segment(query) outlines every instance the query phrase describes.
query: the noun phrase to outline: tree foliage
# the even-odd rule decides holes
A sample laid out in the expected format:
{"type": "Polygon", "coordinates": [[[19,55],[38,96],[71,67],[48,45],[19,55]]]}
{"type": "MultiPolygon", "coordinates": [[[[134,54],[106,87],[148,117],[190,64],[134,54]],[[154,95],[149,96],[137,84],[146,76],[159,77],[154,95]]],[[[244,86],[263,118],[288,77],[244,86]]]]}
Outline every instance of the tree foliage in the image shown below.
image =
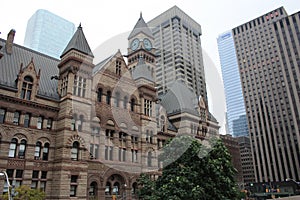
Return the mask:
{"type": "MultiPolygon", "coordinates": [[[[15,189],[14,194],[15,196],[12,198],[15,200],[44,200],[45,198],[45,193],[43,191],[36,189],[31,189],[29,186],[23,185],[15,189]]],[[[4,196],[3,194],[3,200],[8,200],[8,197],[7,192],[4,196]]]]}
{"type": "Polygon", "coordinates": [[[139,193],[139,197],[146,200],[165,199],[171,200],[192,199],[202,200],[221,199],[236,199],[238,194],[234,179],[235,171],[231,163],[231,156],[221,140],[216,140],[211,150],[209,149],[191,137],[185,136],[174,138],[167,146],[159,157],[159,159],[169,164],[163,168],[162,175],[155,181],[150,180],[145,174],[141,175],[139,182],[140,186],[139,193]],[[170,159],[179,154],[178,158],[172,162],[170,159]],[[185,153],[181,153],[183,149],[185,153]]]}

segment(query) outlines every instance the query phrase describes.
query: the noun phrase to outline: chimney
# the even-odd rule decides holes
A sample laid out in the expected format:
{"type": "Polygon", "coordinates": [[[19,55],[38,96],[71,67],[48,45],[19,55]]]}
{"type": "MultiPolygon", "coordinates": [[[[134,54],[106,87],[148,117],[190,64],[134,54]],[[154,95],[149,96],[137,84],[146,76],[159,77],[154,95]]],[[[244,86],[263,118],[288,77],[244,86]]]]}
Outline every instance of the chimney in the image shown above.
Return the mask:
{"type": "Polygon", "coordinates": [[[11,54],[12,52],[13,42],[15,34],[16,31],[13,29],[11,29],[7,36],[6,45],[6,50],[7,54],[11,54]]]}

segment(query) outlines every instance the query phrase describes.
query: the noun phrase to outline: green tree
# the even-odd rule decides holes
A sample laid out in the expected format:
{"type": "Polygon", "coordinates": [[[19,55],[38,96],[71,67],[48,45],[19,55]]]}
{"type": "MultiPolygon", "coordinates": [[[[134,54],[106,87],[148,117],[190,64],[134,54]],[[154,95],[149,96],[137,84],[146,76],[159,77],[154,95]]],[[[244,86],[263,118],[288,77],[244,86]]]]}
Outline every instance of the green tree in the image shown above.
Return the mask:
{"type": "Polygon", "coordinates": [[[154,182],[145,181],[145,175],[142,175],[144,181],[141,185],[140,191],[148,191],[146,192],[141,192],[140,198],[144,199],[166,199],[170,200],[193,199],[201,200],[222,199],[236,199],[238,194],[235,185],[234,177],[235,171],[231,163],[231,157],[221,140],[216,140],[212,142],[213,146],[210,150],[199,142],[199,141],[187,136],[180,136],[182,137],[177,137],[167,144],[163,153],[159,156],[159,160],[161,160],[168,164],[168,165],[163,168],[162,175],[154,182]],[[156,189],[149,189],[150,186],[156,189]],[[177,159],[173,160],[175,156],[177,159]]]}
{"type": "MultiPolygon", "coordinates": [[[[17,188],[16,188],[14,193],[15,195],[13,199],[16,200],[44,200],[45,198],[45,193],[43,191],[36,189],[31,189],[29,186],[23,185],[17,188]]],[[[8,200],[8,195],[6,194],[2,196],[4,200],[8,200]]]]}

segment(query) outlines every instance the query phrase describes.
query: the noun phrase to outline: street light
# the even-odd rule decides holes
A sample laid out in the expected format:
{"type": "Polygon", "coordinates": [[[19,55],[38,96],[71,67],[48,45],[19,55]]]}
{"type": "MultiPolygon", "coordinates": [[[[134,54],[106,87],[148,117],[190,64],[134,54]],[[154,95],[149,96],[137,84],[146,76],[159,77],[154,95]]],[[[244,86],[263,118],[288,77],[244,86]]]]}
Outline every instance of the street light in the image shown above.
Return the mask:
{"type": "Polygon", "coordinates": [[[8,176],[6,172],[7,171],[1,171],[0,174],[0,176],[5,176],[7,182],[8,188],[8,196],[9,200],[12,200],[12,197],[10,191],[11,186],[9,180],[8,181],[8,176]]]}
{"type": "Polygon", "coordinates": [[[286,181],[292,181],[298,185],[300,184],[300,182],[298,182],[291,178],[286,178],[286,181]]]}

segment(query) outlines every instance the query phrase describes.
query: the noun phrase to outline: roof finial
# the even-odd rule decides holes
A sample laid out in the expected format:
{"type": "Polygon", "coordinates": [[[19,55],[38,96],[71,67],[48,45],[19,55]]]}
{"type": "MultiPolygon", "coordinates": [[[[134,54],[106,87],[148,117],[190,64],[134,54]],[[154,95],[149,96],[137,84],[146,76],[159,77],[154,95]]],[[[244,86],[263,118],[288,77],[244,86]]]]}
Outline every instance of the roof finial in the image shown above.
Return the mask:
{"type": "Polygon", "coordinates": [[[140,18],[142,18],[142,10],[140,13],[140,18]]]}
{"type": "Polygon", "coordinates": [[[81,21],[78,27],[78,28],[82,28],[81,25],[81,21]]]}

